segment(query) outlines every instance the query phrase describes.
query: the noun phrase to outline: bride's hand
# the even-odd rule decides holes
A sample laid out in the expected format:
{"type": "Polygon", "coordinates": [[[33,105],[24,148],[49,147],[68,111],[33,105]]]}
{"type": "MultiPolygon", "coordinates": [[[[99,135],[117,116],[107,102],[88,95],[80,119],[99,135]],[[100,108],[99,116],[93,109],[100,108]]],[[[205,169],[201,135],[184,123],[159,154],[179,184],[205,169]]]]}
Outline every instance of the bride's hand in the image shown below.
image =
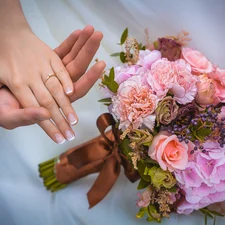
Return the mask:
{"type": "MultiPolygon", "coordinates": [[[[78,81],[73,84],[75,92],[70,96],[71,102],[85,95],[101,75],[105,67],[105,62],[98,62],[93,66],[85,73],[85,69],[86,69],[99,47],[102,36],[101,32],[94,32],[94,28],[90,27],[80,31],[76,31],[71,34],[60,46],[55,49],[55,51],[64,62],[67,70],[73,78],[73,79],[78,81]],[[86,39],[82,45],[81,41],[86,39]],[[88,56],[84,53],[89,53],[88,56]]],[[[0,125],[8,129],[12,129],[17,127],[31,124],[40,122],[40,120],[48,119],[49,115],[47,111],[43,108],[30,108],[22,109],[19,103],[9,90],[5,89],[0,89],[0,125]]]]}

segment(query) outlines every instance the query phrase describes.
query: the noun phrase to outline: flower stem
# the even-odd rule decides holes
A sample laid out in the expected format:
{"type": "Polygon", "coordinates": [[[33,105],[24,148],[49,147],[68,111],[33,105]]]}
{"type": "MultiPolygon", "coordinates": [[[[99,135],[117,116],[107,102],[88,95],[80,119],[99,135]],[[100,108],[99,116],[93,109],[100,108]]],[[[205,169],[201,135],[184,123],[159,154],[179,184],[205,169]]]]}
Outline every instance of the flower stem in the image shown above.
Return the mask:
{"type": "Polygon", "coordinates": [[[47,190],[50,190],[51,192],[55,192],[64,188],[68,185],[64,184],[63,184],[58,181],[56,177],[55,170],[55,165],[57,161],[58,158],[57,157],[47,161],[40,164],[39,165],[39,173],[41,178],[43,178],[43,183],[47,190]]]}

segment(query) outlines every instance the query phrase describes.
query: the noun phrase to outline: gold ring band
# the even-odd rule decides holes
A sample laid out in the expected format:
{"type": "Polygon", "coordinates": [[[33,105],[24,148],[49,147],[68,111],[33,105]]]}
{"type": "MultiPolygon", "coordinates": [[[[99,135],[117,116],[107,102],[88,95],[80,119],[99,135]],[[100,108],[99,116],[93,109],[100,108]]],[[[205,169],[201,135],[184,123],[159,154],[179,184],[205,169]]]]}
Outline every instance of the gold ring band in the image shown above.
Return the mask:
{"type": "Polygon", "coordinates": [[[56,78],[58,77],[54,74],[49,74],[46,79],[45,83],[52,77],[56,77],[56,78]]]}

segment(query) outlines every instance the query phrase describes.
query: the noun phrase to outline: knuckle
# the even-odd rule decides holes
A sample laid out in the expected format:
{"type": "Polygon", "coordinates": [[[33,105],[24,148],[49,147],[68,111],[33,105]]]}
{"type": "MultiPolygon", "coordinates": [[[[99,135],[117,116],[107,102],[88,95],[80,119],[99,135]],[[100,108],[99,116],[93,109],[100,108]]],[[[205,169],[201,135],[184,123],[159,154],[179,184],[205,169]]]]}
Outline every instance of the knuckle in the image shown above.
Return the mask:
{"type": "Polygon", "coordinates": [[[18,89],[22,87],[22,83],[21,79],[17,78],[15,78],[11,81],[11,85],[16,89],[18,89]]]}
{"type": "Polygon", "coordinates": [[[55,103],[53,99],[49,98],[43,98],[41,104],[43,107],[48,108],[52,108],[52,107],[55,103]]]}
{"type": "Polygon", "coordinates": [[[50,91],[53,96],[55,96],[60,92],[62,91],[62,87],[58,80],[54,79],[54,82],[53,79],[50,83],[49,81],[48,88],[49,92],[50,91]]]}

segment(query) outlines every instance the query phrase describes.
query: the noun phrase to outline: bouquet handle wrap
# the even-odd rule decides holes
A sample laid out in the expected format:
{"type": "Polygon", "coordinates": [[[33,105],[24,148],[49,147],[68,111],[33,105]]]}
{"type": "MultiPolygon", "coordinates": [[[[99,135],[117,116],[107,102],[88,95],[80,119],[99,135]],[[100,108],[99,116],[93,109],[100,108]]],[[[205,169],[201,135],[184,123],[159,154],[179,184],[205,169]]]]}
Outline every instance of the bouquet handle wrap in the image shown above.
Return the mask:
{"type": "Polygon", "coordinates": [[[61,184],[68,184],[87,175],[94,173],[99,172],[99,174],[96,180],[91,188],[87,194],[88,199],[90,208],[94,206],[100,202],[107,194],[110,190],[116,181],[120,173],[121,164],[124,168],[125,174],[130,181],[134,182],[139,179],[139,175],[137,171],[133,169],[133,167],[125,155],[123,155],[119,148],[119,132],[115,125],[115,121],[112,115],[108,113],[104,113],[97,120],[97,126],[101,134],[101,135],[79,146],[70,149],[64,153],[59,156],[59,161],[54,165],[54,169],[56,180],[61,184]],[[105,132],[109,126],[112,126],[112,130],[105,132]]]}

